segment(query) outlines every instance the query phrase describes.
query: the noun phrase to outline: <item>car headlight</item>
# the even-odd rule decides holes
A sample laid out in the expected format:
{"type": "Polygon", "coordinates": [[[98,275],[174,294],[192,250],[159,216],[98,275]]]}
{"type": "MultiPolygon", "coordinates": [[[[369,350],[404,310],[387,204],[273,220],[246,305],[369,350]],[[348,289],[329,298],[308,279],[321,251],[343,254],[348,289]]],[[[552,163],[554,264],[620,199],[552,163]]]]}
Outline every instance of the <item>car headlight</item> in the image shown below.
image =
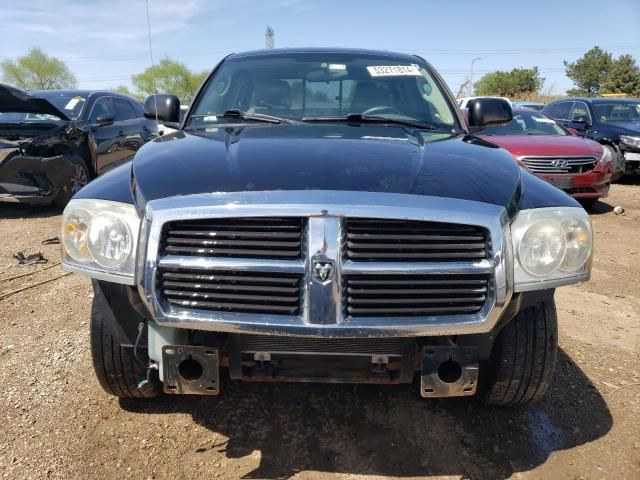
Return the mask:
{"type": "Polygon", "coordinates": [[[550,288],[588,279],[590,273],[593,243],[591,223],[587,213],[583,209],[576,207],[560,207],[523,210],[518,214],[511,227],[515,261],[514,270],[515,291],[522,291],[545,288],[550,288]]]}
{"type": "Polygon", "coordinates": [[[77,199],[70,201],[63,213],[62,234],[62,263],[64,269],[95,278],[134,285],[135,255],[140,225],[140,219],[133,205],[103,200],[77,199]]]}
{"type": "Polygon", "coordinates": [[[605,148],[604,146],[602,147],[603,153],[600,159],[600,163],[605,164],[609,162],[612,162],[613,160],[612,150],[609,148],[605,148]]]}
{"type": "Polygon", "coordinates": [[[634,136],[620,135],[619,139],[622,144],[635,148],[640,149],[640,137],[638,136],[634,136]]]}

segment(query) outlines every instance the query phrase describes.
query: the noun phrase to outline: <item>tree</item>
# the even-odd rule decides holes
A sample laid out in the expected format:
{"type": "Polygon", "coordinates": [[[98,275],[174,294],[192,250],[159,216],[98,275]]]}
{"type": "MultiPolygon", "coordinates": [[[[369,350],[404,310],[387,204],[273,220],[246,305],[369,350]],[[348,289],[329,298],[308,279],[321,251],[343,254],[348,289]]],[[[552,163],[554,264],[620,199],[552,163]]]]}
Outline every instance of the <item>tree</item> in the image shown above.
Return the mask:
{"type": "Polygon", "coordinates": [[[191,100],[196,91],[206,76],[208,72],[193,73],[185,64],[166,58],[153,67],[149,67],[141,73],[132,76],[132,82],[137,91],[137,95],[146,96],[155,93],[168,93],[176,95],[183,104],[188,104],[191,100]]]}
{"type": "Polygon", "coordinates": [[[577,88],[567,91],[568,94],[574,96],[596,96],[601,92],[602,84],[609,74],[612,64],[612,59],[611,54],[595,46],[582,57],[575,62],[571,63],[564,61],[566,75],[573,81],[577,88]]]}
{"type": "Polygon", "coordinates": [[[544,78],[540,76],[537,66],[532,68],[516,68],[508,72],[504,71],[496,71],[485,74],[479,81],[474,84],[475,91],[477,95],[500,96],[509,97],[515,99],[524,97],[538,93],[544,83],[544,78]]]}
{"type": "Polygon", "coordinates": [[[137,92],[132,91],[130,88],[124,85],[120,85],[111,89],[110,90],[135,98],[138,100],[143,101],[145,97],[145,95],[137,92]]]}
{"type": "Polygon", "coordinates": [[[629,54],[621,56],[614,60],[608,73],[604,79],[601,87],[603,93],[623,93],[635,96],[640,96],[640,69],[636,64],[635,59],[629,54]]]}
{"type": "Polygon", "coordinates": [[[38,90],[72,88],[77,88],[77,81],[75,76],[61,60],[47,55],[39,48],[33,48],[24,56],[20,57],[15,60],[7,59],[0,63],[0,70],[2,74],[2,80],[7,83],[24,90],[38,90]]]}

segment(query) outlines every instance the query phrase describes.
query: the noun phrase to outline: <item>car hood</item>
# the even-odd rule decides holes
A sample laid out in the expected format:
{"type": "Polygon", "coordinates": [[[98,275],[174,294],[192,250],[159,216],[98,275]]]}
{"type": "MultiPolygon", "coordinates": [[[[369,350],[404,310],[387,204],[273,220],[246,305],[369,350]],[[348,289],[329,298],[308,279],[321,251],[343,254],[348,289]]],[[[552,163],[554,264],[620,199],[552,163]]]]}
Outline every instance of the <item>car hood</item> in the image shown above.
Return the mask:
{"type": "Polygon", "coordinates": [[[615,122],[613,123],[609,123],[605,124],[608,128],[613,130],[620,134],[629,134],[631,135],[640,133],[640,123],[634,122],[615,122]]]}
{"type": "Polygon", "coordinates": [[[0,84],[0,113],[12,112],[15,113],[23,113],[44,114],[53,115],[63,120],[69,120],[69,118],[46,99],[32,96],[18,89],[4,84],[0,84]]]}
{"type": "Polygon", "coordinates": [[[482,137],[489,142],[493,143],[507,150],[515,157],[530,156],[602,156],[602,147],[596,142],[581,137],[570,135],[565,136],[559,135],[534,136],[532,135],[488,135],[482,137]]]}
{"type": "Polygon", "coordinates": [[[338,190],[398,193],[457,198],[501,205],[510,207],[518,193],[520,185],[520,168],[508,153],[475,137],[432,132],[421,132],[396,126],[328,124],[289,124],[269,125],[251,124],[247,126],[230,126],[178,132],[164,136],[144,146],[136,155],[133,164],[134,192],[139,208],[154,199],[182,195],[217,192],[293,190],[338,190]]]}

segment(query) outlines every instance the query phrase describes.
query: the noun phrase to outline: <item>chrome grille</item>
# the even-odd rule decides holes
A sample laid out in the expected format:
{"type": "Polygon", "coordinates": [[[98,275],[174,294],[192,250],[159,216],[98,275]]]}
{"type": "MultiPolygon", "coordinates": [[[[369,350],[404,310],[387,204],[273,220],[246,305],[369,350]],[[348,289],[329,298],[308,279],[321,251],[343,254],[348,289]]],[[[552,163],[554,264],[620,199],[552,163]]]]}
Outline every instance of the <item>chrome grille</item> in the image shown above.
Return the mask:
{"type": "Polygon", "coordinates": [[[171,222],[166,226],[161,250],[166,254],[213,257],[264,258],[297,258],[301,257],[302,233],[304,222],[302,218],[280,218],[259,217],[255,218],[229,218],[198,220],[188,220],[171,222]]]}
{"type": "Polygon", "coordinates": [[[227,271],[214,272],[210,271],[179,269],[159,269],[158,286],[161,294],[169,304],[184,307],[198,309],[253,313],[287,314],[294,315],[299,312],[300,300],[300,275],[293,274],[227,271]]]}
{"type": "Polygon", "coordinates": [[[345,314],[349,316],[419,316],[442,315],[471,314],[479,312],[485,304],[490,275],[458,275],[436,274],[433,275],[349,275],[344,278],[345,314]]]}
{"type": "Polygon", "coordinates": [[[561,157],[537,157],[530,156],[519,159],[526,165],[528,169],[535,173],[561,174],[564,173],[585,173],[593,169],[596,163],[596,158],[588,156],[568,157],[567,156],[561,157]]]}
{"type": "Polygon", "coordinates": [[[350,218],[345,221],[346,241],[346,258],[356,261],[433,261],[440,262],[463,261],[487,258],[486,232],[480,227],[445,223],[379,219],[350,218]]]}
{"type": "Polygon", "coordinates": [[[155,321],[164,326],[228,332],[316,338],[378,338],[487,333],[494,327],[513,294],[510,273],[512,257],[508,215],[502,206],[449,198],[369,192],[304,191],[272,191],[207,194],[152,200],[147,205],[140,235],[146,238],[146,254],[139,264],[141,294],[155,321]],[[174,239],[212,240],[222,231],[221,240],[252,241],[228,232],[287,233],[295,232],[295,248],[268,246],[275,236],[266,236],[263,249],[255,245],[224,245],[224,251],[209,251],[210,245],[190,244],[195,250],[174,250],[184,244],[174,239]],[[231,228],[240,225],[269,226],[258,230],[231,228]],[[284,250],[291,256],[270,255],[284,250]],[[384,235],[380,238],[370,238],[365,235],[384,235]],[[278,225],[295,228],[278,229],[278,225]]]}

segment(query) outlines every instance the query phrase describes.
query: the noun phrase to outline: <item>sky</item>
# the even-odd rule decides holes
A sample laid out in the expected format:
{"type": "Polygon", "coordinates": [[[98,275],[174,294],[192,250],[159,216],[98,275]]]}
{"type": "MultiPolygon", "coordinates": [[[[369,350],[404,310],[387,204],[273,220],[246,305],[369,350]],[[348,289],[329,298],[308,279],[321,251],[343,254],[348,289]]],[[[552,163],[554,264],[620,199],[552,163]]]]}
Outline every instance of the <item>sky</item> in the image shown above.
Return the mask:
{"type": "MultiPolygon", "coordinates": [[[[538,66],[545,81],[545,91],[559,95],[573,86],[564,73],[563,60],[574,61],[596,44],[616,56],[629,52],[640,62],[640,0],[537,0],[533,2],[512,0],[459,1],[395,0],[149,0],[152,50],[155,61],[167,56],[183,62],[196,71],[209,70],[227,53],[264,48],[266,26],[270,25],[275,30],[275,47],[358,47],[396,51],[422,55],[441,73],[455,94],[463,81],[470,76],[472,61],[474,82],[489,71],[538,66]]],[[[33,47],[40,47],[48,54],[62,59],[75,75],[81,88],[107,89],[121,84],[131,86],[130,77],[150,66],[149,41],[145,0],[0,0],[1,31],[0,36],[0,60],[21,56],[33,47]]]]}

